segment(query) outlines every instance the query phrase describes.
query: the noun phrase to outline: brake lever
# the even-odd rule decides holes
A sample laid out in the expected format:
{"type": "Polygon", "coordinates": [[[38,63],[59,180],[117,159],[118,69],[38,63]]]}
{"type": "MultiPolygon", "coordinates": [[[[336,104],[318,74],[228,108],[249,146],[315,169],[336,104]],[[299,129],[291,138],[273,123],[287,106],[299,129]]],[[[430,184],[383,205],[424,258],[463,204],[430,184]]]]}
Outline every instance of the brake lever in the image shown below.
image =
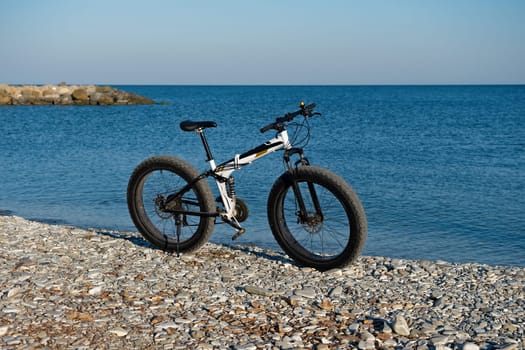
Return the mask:
{"type": "Polygon", "coordinates": [[[321,113],[319,112],[312,112],[314,113],[309,113],[305,115],[306,118],[310,118],[316,115],[321,115],[321,113]]]}

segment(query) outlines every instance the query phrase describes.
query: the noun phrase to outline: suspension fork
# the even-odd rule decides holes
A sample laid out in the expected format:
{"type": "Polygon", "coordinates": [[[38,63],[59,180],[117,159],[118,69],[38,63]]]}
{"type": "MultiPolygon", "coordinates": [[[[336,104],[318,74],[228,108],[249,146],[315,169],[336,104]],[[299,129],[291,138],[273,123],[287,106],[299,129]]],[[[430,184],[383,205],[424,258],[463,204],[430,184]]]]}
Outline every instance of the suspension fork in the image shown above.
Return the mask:
{"type": "MultiPolygon", "coordinates": [[[[299,166],[306,166],[310,165],[308,159],[304,155],[302,148],[292,148],[285,151],[283,157],[289,172],[293,173],[299,166]],[[294,166],[292,166],[290,158],[293,154],[297,154],[299,158],[294,164],[294,166]]],[[[292,175],[292,188],[299,207],[299,217],[302,223],[308,223],[308,214],[304,200],[297,181],[292,175]]],[[[323,219],[323,215],[318,197],[313,183],[307,181],[308,190],[315,208],[316,212],[316,216],[321,222],[323,219]]]]}

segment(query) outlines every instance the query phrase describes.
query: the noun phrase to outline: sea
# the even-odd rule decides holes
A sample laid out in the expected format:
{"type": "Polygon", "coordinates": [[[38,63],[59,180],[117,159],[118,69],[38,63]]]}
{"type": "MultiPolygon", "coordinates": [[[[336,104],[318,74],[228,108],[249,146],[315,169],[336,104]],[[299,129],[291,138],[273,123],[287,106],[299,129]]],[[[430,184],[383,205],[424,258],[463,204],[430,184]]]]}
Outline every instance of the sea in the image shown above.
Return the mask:
{"type": "MultiPolygon", "coordinates": [[[[259,129],[285,113],[297,110],[299,101],[318,104],[316,110],[322,114],[309,120],[310,131],[297,125],[289,130],[303,146],[310,163],[330,169],[350,183],[362,201],[368,220],[368,238],[362,254],[404,259],[442,260],[459,263],[474,262],[494,265],[525,266],[525,86],[183,86],[127,86],[117,88],[153,98],[159,104],[135,106],[0,106],[0,213],[51,223],[107,230],[136,231],[127,211],[126,190],[130,174],[141,161],[154,155],[169,154],[185,159],[202,171],[208,166],[198,135],[180,130],[179,123],[184,120],[212,120],[217,122],[217,128],[207,130],[208,143],[218,164],[269,140],[273,133],[260,134],[259,129]]],[[[235,172],[237,195],[249,205],[249,216],[244,226],[247,232],[235,242],[276,250],[280,250],[267,224],[266,203],[271,185],[284,170],[281,152],[269,155],[235,172]]],[[[234,231],[229,225],[217,225],[211,239],[215,243],[230,244],[234,231]]]]}

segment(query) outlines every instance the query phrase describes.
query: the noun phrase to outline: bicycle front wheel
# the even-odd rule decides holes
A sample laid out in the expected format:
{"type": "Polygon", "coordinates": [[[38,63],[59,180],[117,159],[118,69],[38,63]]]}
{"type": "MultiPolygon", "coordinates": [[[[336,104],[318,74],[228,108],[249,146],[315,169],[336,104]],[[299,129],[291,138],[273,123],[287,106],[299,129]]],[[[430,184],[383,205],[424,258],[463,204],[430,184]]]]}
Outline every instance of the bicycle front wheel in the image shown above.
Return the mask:
{"type": "Polygon", "coordinates": [[[171,194],[176,193],[199,175],[198,170],[184,160],[171,156],[155,156],[144,161],[137,167],[131,176],[128,184],[127,195],[128,208],[132,219],[139,232],[150,242],[159,248],[168,251],[190,252],[196,250],[206,242],[214,229],[214,217],[208,216],[201,216],[189,213],[212,213],[216,211],[215,201],[208,183],[204,180],[198,181],[185,193],[174,200],[172,206],[183,214],[174,214],[162,206],[171,194]],[[178,218],[180,225],[176,224],[178,218]]]}
{"type": "Polygon", "coordinates": [[[291,257],[302,265],[313,267],[322,271],[346,266],[354,261],[358,257],[364,246],[367,235],[367,224],[364,210],[358,197],[351,187],[341,178],[335,174],[323,168],[312,166],[303,166],[293,171],[285,173],[276,181],[271,190],[268,200],[268,219],[273,234],[284,251],[291,257]]]}

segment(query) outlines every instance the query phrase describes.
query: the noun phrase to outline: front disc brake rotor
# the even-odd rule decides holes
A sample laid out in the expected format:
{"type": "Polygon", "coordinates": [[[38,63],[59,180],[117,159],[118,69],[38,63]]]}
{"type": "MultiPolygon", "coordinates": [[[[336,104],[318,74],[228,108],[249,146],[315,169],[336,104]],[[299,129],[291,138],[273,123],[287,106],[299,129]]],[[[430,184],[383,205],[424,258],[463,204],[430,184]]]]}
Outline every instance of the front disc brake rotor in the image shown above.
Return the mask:
{"type": "Polygon", "coordinates": [[[319,215],[315,214],[313,215],[309,215],[306,221],[307,222],[305,222],[301,224],[304,230],[310,233],[311,234],[317,234],[321,231],[323,226],[321,217],[319,215]]]}

